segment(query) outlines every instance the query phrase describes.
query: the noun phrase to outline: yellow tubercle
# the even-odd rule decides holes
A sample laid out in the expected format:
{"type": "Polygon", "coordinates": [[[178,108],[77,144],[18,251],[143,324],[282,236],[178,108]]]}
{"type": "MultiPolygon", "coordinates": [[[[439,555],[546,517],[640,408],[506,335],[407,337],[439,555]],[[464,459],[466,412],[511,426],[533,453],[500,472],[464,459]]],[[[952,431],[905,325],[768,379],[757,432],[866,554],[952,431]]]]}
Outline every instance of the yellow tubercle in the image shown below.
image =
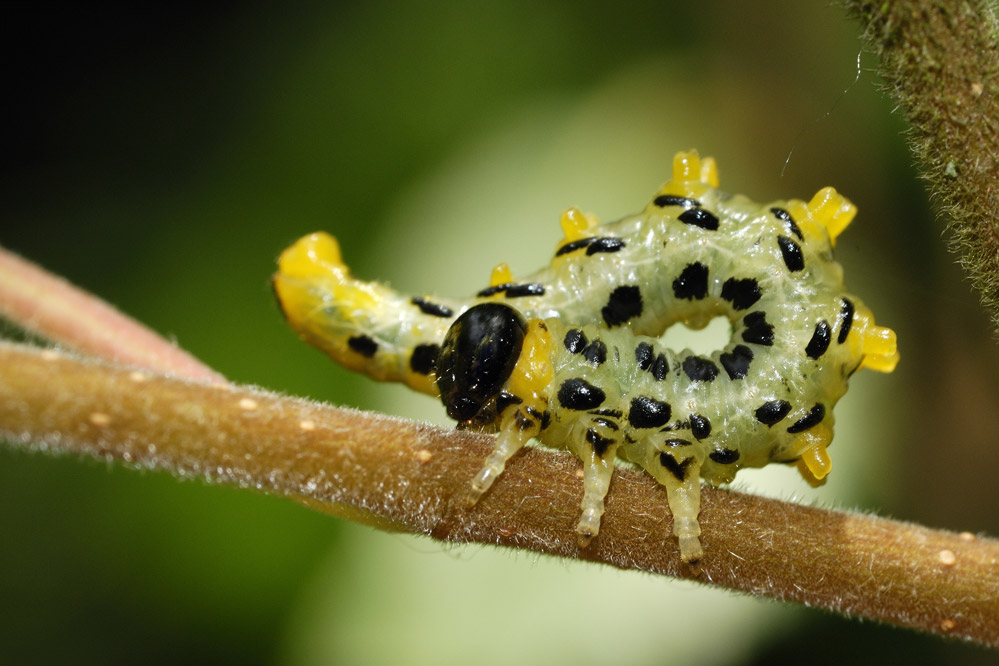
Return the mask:
{"type": "Polygon", "coordinates": [[[504,262],[496,265],[492,270],[490,280],[490,286],[497,286],[513,282],[513,277],[512,272],[508,264],[504,262]]]}
{"type": "Polygon", "coordinates": [[[867,326],[862,335],[862,351],[864,355],[860,368],[868,368],[880,372],[889,373],[894,370],[900,358],[897,348],[897,340],[896,333],[888,327],[874,326],[867,326]]]}
{"type": "Polygon", "coordinates": [[[679,196],[695,198],[701,195],[710,187],[718,187],[718,181],[717,164],[713,158],[707,157],[702,160],[696,150],[693,149],[676,153],[673,159],[672,179],[664,185],[659,193],[679,196]]]}
{"type": "MultiPolygon", "coordinates": [[[[507,384],[508,390],[528,403],[535,402],[545,403],[544,392],[554,374],[554,368],[551,362],[552,337],[543,320],[533,319],[528,321],[521,352],[516,365],[507,384]]],[[[545,409],[543,403],[540,408],[545,409]]]]}
{"type": "Polygon", "coordinates": [[[807,205],[808,212],[814,219],[825,227],[829,235],[831,244],[835,246],[836,239],[846,228],[856,215],[857,209],[848,199],[840,194],[833,187],[825,187],[818,191],[807,205]]]}
{"type": "Polygon", "coordinates": [[[597,220],[591,216],[586,215],[578,207],[571,207],[562,213],[560,217],[560,223],[566,242],[570,242],[582,239],[588,237],[591,229],[597,225],[597,220]]]}
{"type": "Polygon", "coordinates": [[[821,485],[831,470],[832,464],[827,448],[832,439],[832,431],[822,423],[796,436],[801,444],[808,447],[802,453],[798,463],[798,468],[803,477],[809,484],[814,486],[821,485]]]}
{"type": "Polygon", "coordinates": [[[719,188],[719,180],[717,164],[713,157],[706,157],[701,160],[700,180],[714,188],[719,188]]]}
{"type": "Polygon", "coordinates": [[[676,181],[701,180],[701,161],[698,152],[693,149],[688,151],[681,151],[674,154],[673,163],[672,180],[676,181]]]}

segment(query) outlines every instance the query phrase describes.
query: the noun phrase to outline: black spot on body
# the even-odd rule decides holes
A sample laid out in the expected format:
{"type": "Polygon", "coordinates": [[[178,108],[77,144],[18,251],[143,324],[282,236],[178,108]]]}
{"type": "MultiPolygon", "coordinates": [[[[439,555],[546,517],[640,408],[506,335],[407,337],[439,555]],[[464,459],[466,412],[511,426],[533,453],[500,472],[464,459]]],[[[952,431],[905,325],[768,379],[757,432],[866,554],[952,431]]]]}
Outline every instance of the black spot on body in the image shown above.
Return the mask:
{"type": "Polygon", "coordinates": [[[586,441],[590,443],[598,457],[603,457],[604,454],[609,446],[615,443],[615,440],[601,436],[594,428],[588,428],[586,435],[586,441]]]}
{"type": "Polygon", "coordinates": [[[673,195],[658,195],[653,201],[654,204],[659,207],[678,206],[686,209],[689,208],[700,207],[701,203],[696,200],[689,198],[673,195]]]}
{"type": "Polygon", "coordinates": [[[607,358],[607,348],[605,343],[600,340],[594,340],[581,352],[584,358],[591,363],[598,366],[604,363],[607,358]]]}
{"type": "Polygon", "coordinates": [[[505,283],[503,284],[491,286],[480,291],[475,295],[478,297],[486,297],[491,296],[506,290],[512,283],[505,283]]]}
{"type": "Polygon", "coordinates": [[[454,314],[452,309],[444,305],[434,303],[420,297],[411,297],[410,302],[417,307],[425,314],[445,318],[449,318],[454,314]]]}
{"type": "Polygon", "coordinates": [[[793,240],[785,236],[778,236],[777,240],[781,251],[784,262],[790,272],[797,272],[804,269],[804,262],[801,247],[793,240]]]}
{"type": "Polygon", "coordinates": [[[831,341],[831,326],[824,320],[820,320],[816,325],[812,336],[805,350],[807,356],[813,359],[819,359],[827,350],[831,341]]]}
{"type": "Polygon", "coordinates": [[[798,420],[787,429],[787,432],[793,434],[801,432],[817,425],[824,419],[825,413],[825,408],[823,404],[817,403],[812,408],[807,415],[798,420]]]}
{"type": "Polygon", "coordinates": [[[555,256],[561,256],[583,248],[587,248],[586,254],[591,255],[598,253],[609,253],[616,252],[624,248],[626,245],[622,239],[613,237],[590,237],[566,243],[558,249],[555,256]]]}
{"type": "Polygon", "coordinates": [[[595,240],[587,249],[586,254],[589,256],[598,253],[611,253],[616,252],[622,249],[626,246],[625,242],[619,238],[609,237],[603,237],[595,240]]]}
{"type": "Polygon", "coordinates": [[[540,296],[546,293],[545,287],[539,283],[529,283],[527,284],[516,284],[511,286],[506,289],[506,297],[511,298],[529,296],[540,296]]]}
{"type": "Polygon", "coordinates": [[[752,350],[744,345],[735,345],[731,352],[722,353],[719,359],[722,366],[731,380],[742,379],[747,376],[751,362],[754,357],[752,350]]]}
{"type": "Polygon", "coordinates": [[[598,417],[593,419],[593,423],[602,427],[604,427],[612,431],[619,431],[619,425],[613,420],[606,418],[598,417]]]}
{"type": "Polygon", "coordinates": [[[410,368],[415,372],[419,374],[428,375],[436,369],[438,358],[440,354],[440,347],[436,344],[421,344],[415,347],[410,359],[410,368]]]}
{"type": "Polygon", "coordinates": [[[711,423],[707,418],[697,414],[691,414],[689,418],[693,436],[698,440],[701,440],[709,436],[711,432],[711,423]]]}
{"type": "Polygon", "coordinates": [[[654,359],[654,353],[651,344],[644,342],[640,342],[635,348],[635,358],[639,368],[644,371],[650,368],[654,359]]]}
{"type": "Polygon", "coordinates": [[[545,287],[539,283],[527,283],[523,284],[511,283],[505,283],[498,285],[492,286],[482,290],[477,293],[477,297],[488,297],[504,291],[507,298],[511,298],[529,296],[539,296],[545,294],[545,287]]]}
{"type": "Polygon", "coordinates": [[[841,326],[837,339],[837,343],[841,344],[845,342],[852,326],[855,310],[854,304],[849,299],[843,298],[840,316],[841,326]]]}
{"type": "Polygon", "coordinates": [[[348,346],[354,351],[365,357],[370,358],[377,352],[378,346],[377,342],[372,338],[366,335],[353,336],[348,339],[348,346]]]}
{"type": "Polygon", "coordinates": [[[788,211],[778,207],[774,207],[769,210],[778,218],[787,224],[789,229],[798,239],[803,241],[803,236],[799,228],[788,211]]]}
{"type": "Polygon", "coordinates": [[[664,354],[659,354],[652,366],[651,371],[653,378],[657,381],[663,381],[667,376],[669,369],[669,364],[664,354]]]}
{"type": "Polygon", "coordinates": [[[748,328],[743,332],[742,337],[745,342],[763,345],[764,346],[772,346],[774,341],[774,327],[766,321],[766,314],[762,311],[757,311],[746,315],[743,320],[744,325],[748,328]]]}
{"type": "Polygon", "coordinates": [[[551,417],[550,411],[546,410],[540,411],[533,407],[527,407],[525,410],[528,415],[539,425],[541,430],[545,429],[550,425],[551,417]]]}
{"type": "Polygon", "coordinates": [[[686,266],[672,284],[674,294],[677,299],[698,300],[706,298],[708,286],[708,267],[698,261],[686,266]]]}
{"type": "Polygon", "coordinates": [[[583,411],[599,407],[606,398],[604,391],[581,378],[571,378],[562,383],[558,392],[558,398],[561,405],[571,410],[583,411]]]}
{"type": "Polygon", "coordinates": [[[669,448],[673,448],[689,446],[693,443],[688,440],[676,438],[668,438],[663,441],[663,445],[669,448]]]}
{"type": "Polygon", "coordinates": [[[605,416],[613,418],[621,418],[622,414],[621,410],[613,409],[596,409],[586,412],[589,414],[597,416],[605,416]]]}
{"type": "Polygon", "coordinates": [[[584,333],[579,329],[570,329],[566,334],[563,342],[566,350],[573,354],[580,353],[586,346],[588,341],[584,333]]]}
{"type": "Polygon", "coordinates": [[[770,427],[784,419],[790,411],[791,406],[788,402],[781,400],[775,400],[762,404],[755,412],[755,418],[761,423],[770,427]]]}
{"type": "Polygon", "coordinates": [[[673,456],[666,452],[660,452],[660,464],[672,474],[677,480],[681,482],[685,481],[689,467],[694,458],[687,458],[682,463],[678,463],[673,456]]]}
{"type": "Polygon", "coordinates": [[[721,295],[723,299],[732,303],[733,308],[737,311],[748,309],[753,305],[761,298],[762,294],[757,280],[752,278],[740,279],[730,278],[723,284],[721,295]]]}
{"type": "Polygon", "coordinates": [[[605,322],[610,328],[624,323],[634,317],[641,315],[643,309],[641,293],[638,286],[628,285],[616,287],[611,293],[607,303],[600,312],[605,322]]]}
{"type": "Polygon", "coordinates": [[[682,222],[689,225],[712,231],[717,230],[719,226],[719,221],[717,217],[709,211],[703,208],[697,207],[688,209],[682,212],[677,218],[682,222]]]}
{"type": "Polygon", "coordinates": [[[596,238],[592,237],[569,242],[557,249],[555,256],[557,257],[573,252],[587,246],[592,243],[596,238]]]}
{"type": "Polygon", "coordinates": [[[501,414],[509,407],[513,405],[520,404],[524,401],[521,398],[507,391],[501,391],[496,400],[496,410],[497,414],[501,414]]]}
{"type": "Polygon", "coordinates": [[[671,408],[669,404],[646,396],[640,396],[632,399],[630,406],[628,417],[629,424],[634,428],[654,428],[667,424],[671,416],[671,408]]]}
{"type": "Polygon", "coordinates": [[[709,454],[709,458],[713,461],[719,464],[731,464],[737,461],[741,454],[736,450],[724,448],[720,448],[713,451],[709,454]]]}
{"type": "Polygon", "coordinates": [[[693,383],[698,381],[709,382],[713,381],[717,376],[719,372],[718,367],[709,359],[696,356],[689,356],[683,360],[682,365],[684,372],[693,383]]]}

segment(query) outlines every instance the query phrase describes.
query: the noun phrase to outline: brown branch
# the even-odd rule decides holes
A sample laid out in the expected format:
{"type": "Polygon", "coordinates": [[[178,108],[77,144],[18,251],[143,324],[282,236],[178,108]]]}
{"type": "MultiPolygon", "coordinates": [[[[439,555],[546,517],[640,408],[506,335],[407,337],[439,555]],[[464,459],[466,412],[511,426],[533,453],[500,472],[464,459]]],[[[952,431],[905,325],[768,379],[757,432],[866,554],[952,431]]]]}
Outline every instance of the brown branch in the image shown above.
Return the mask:
{"type": "Polygon", "coordinates": [[[879,56],[879,71],[891,95],[900,105],[910,125],[909,139],[920,171],[953,232],[953,246],[962,253],[961,261],[995,323],[999,327],[999,55],[996,14],[987,0],[962,1],[948,0],[869,1],[845,0],[848,10],[862,22],[866,44],[879,56]]]}
{"type": "Polygon", "coordinates": [[[585,550],[578,549],[574,530],[581,494],[578,462],[570,455],[531,449],[513,459],[503,477],[472,511],[462,505],[468,482],[491,448],[491,438],[279,396],[243,387],[198,384],[114,367],[14,344],[0,344],[0,433],[15,443],[42,450],[83,453],[142,467],[283,495],[308,506],[383,528],[423,534],[446,541],[491,543],[693,579],[755,594],[999,646],[999,542],[862,515],[837,512],[704,487],[700,517],[706,554],[700,574],[681,564],[671,528],[665,493],[648,475],[622,468],[615,477],[599,537],[585,550]]]}
{"type": "MultiPolygon", "coordinates": [[[[819,509],[704,487],[700,518],[706,555],[699,574],[680,564],[664,493],[646,474],[620,469],[611,488],[600,536],[585,550],[578,549],[574,530],[581,490],[572,456],[531,449],[513,459],[503,477],[472,511],[461,503],[469,480],[490,448],[490,438],[296,400],[240,387],[196,384],[11,344],[0,344],[0,436],[28,448],[79,453],[284,495],[313,508],[385,528],[425,534],[448,541],[493,543],[699,580],[747,592],[999,646],[999,542],[867,516],[819,509]]],[[[879,3],[845,0],[865,26],[865,35],[881,57],[884,79],[910,116],[913,144],[935,197],[954,219],[955,237],[968,252],[964,261],[989,306],[999,312],[999,210],[994,179],[997,109],[995,18],[987,4],[926,0],[879,3]]],[[[102,357],[210,381],[222,379],[185,355],[171,356],[164,348],[176,348],[93,298],[0,249],[0,301],[6,315],[45,336],[102,357]]]]}
{"type": "Polygon", "coordinates": [[[5,249],[0,246],[0,315],[47,339],[79,351],[125,365],[130,365],[213,383],[225,383],[225,378],[182,349],[170,343],[145,326],[124,315],[104,301],[84,291],[55,275],[5,249]]]}

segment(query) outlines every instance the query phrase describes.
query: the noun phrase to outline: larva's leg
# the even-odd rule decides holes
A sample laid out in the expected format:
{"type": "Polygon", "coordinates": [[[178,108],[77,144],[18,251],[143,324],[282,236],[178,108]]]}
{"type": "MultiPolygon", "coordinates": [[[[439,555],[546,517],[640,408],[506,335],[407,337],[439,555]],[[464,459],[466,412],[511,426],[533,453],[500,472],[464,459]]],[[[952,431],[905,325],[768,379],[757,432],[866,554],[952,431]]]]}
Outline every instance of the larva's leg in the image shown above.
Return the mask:
{"type": "Polygon", "coordinates": [[[598,534],[605,505],[604,500],[608,492],[614,470],[614,463],[618,444],[611,444],[603,448],[588,443],[585,447],[591,450],[580,457],[583,463],[584,495],[581,504],[582,513],[576,529],[581,547],[585,547],[598,534]],[[597,452],[596,448],[602,448],[600,456],[597,452]]]}
{"type": "Polygon", "coordinates": [[[704,554],[699,540],[700,529],[697,517],[699,512],[700,496],[700,462],[692,455],[683,450],[690,447],[679,447],[660,450],[650,446],[648,458],[643,466],[655,479],[667,489],[670,510],[673,515],[673,533],[678,539],[681,557],[687,564],[695,564],[704,554]]]}
{"type": "Polygon", "coordinates": [[[496,439],[494,449],[486,459],[483,466],[474,478],[466,498],[466,506],[470,507],[474,505],[503,472],[507,461],[533,437],[537,435],[540,430],[539,426],[517,410],[511,409],[504,416],[501,421],[500,432],[496,439]]]}
{"type": "Polygon", "coordinates": [[[832,439],[832,430],[824,424],[820,424],[796,436],[795,449],[802,450],[798,463],[798,469],[804,479],[815,488],[825,483],[825,479],[831,470],[832,465],[827,449],[832,439]]]}

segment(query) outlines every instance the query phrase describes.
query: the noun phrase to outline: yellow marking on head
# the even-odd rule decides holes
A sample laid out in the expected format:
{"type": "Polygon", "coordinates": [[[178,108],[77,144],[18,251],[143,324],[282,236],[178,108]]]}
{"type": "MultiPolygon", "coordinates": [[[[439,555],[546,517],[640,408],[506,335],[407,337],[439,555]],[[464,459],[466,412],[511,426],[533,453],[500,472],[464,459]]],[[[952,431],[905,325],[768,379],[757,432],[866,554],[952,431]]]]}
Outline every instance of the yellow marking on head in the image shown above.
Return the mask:
{"type": "Polygon", "coordinates": [[[817,486],[822,484],[831,470],[832,465],[827,448],[832,439],[832,431],[825,425],[821,423],[806,431],[796,435],[796,444],[795,449],[799,445],[808,447],[802,453],[798,463],[798,468],[803,477],[810,485],[817,486]]]}
{"type": "Polygon", "coordinates": [[[825,227],[829,235],[831,244],[835,246],[836,239],[843,232],[853,219],[857,212],[856,207],[846,198],[840,194],[832,187],[825,187],[818,191],[807,205],[808,212],[814,219],[825,227]]]}
{"type": "Polygon", "coordinates": [[[490,286],[497,286],[510,283],[514,280],[511,269],[507,263],[501,262],[495,266],[492,270],[490,278],[490,286]]]}
{"type": "Polygon", "coordinates": [[[507,390],[529,403],[541,403],[540,410],[545,408],[545,389],[551,381],[554,374],[554,368],[550,360],[552,344],[552,336],[543,320],[533,319],[528,321],[521,352],[515,367],[507,384],[507,390]]]}
{"type": "Polygon", "coordinates": [[[415,372],[407,368],[404,379],[405,383],[411,388],[418,391],[435,397],[439,397],[439,391],[436,384],[436,375],[433,373],[427,374],[423,374],[415,372]]]}
{"type": "Polygon", "coordinates": [[[566,243],[588,237],[592,228],[596,226],[598,222],[594,217],[586,215],[578,207],[571,207],[563,212],[560,217],[560,225],[564,235],[566,243]]]}
{"type": "Polygon", "coordinates": [[[900,358],[897,348],[897,335],[891,328],[871,325],[865,328],[862,334],[862,351],[864,355],[860,368],[868,368],[880,372],[889,373],[894,370],[900,358]]]}

